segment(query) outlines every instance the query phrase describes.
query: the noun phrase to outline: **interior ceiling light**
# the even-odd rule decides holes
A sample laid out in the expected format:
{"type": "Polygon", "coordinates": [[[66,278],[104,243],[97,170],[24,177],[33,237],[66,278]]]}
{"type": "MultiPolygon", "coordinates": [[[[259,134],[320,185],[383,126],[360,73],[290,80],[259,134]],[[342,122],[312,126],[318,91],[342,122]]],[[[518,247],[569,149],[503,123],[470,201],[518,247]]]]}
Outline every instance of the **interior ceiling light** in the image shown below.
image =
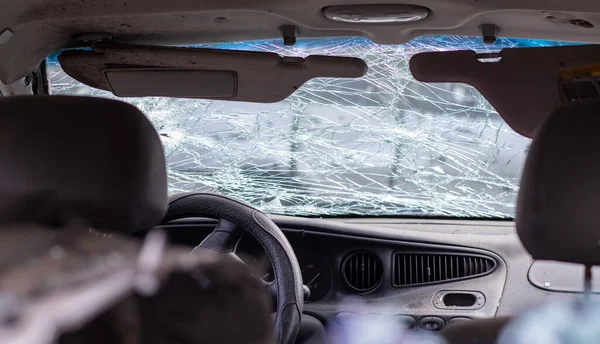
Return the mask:
{"type": "Polygon", "coordinates": [[[383,24],[388,23],[403,23],[414,22],[426,18],[429,13],[429,9],[420,6],[410,5],[389,5],[348,5],[332,6],[324,8],[324,15],[329,19],[340,22],[355,23],[383,24]]]}

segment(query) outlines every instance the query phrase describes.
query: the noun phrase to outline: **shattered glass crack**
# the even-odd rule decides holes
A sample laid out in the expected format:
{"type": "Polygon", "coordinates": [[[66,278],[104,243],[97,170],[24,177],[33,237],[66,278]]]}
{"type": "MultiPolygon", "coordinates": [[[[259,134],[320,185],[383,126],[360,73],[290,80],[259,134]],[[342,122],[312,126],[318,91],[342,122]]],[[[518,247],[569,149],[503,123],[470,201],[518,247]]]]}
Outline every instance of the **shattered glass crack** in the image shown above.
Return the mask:
{"type": "MultiPolygon", "coordinates": [[[[479,38],[423,37],[402,45],[379,45],[362,38],[336,38],[299,40],[294,47],[284,46],[281,40],[205,45],[214,48],[275,52],[290,56],[306,56],[312,54],[351,56],[364,59],[369,65],[368,75],[359,79],[320,78],[311,80],[286,100],[271,104],[165,98],[131,98],[123,99],[141,109],[154,124],[162,139],[167,159],[170,193],[185,191],[214,192],[234,196],[255,206],[267,213],[310,216],[436,216],[498,218],[514,218],[516,196],[522,167],[530,140],[519,135],[509,128],[489,103],[472,87],[460,84],[423,84],[413,79],[408,68],[408,60],[415,52],[472,49],[481,52],[497,51],[501,48],[540,45],[555,45],[559,43],[525,40],[501,39],[494,45],[484,45],[479,38]]],[[[60,68],[54,55],[47,60],[52,94],[79,94],[115,98],[112,94],[91,88],[71,79],[60,68]]]]}

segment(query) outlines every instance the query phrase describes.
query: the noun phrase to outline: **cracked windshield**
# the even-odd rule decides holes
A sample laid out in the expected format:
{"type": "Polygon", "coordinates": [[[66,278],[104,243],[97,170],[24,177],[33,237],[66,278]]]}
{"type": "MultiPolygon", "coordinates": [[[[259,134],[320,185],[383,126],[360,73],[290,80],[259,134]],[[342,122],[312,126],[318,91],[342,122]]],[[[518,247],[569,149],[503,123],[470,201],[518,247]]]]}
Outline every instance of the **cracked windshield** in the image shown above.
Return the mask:
{"type": "MultiPolygon", "coordinates": [[[[513,218],[520,175],[530,140],[517,134],[507,125],[483,96],[472,87],[461,84],[426,84],[415,81],[409,72],[408,61],[415,52],[471,49],[481,52],[497,51],[506,47],[553,45],[558,43],[531,40],[501,39],[494,45],[484,45],[479,38],[439,37],[423,37],[401,45],[380,45],[363,38],[335,38],[299,40],[294,47],[284,46],[280,40],[204,45],[213,48],[276,52],[282,55],[304,56],[312,54],[351,56],[364,59],[370,67],[367,75],[359,79],[325,78],[313,79],[284,101],[268,104],[152,97],[122,99],[135,105],[149,117],[161,136],[167,158],[170,192],[199,191],[230,195],[245,201],[267,213],[306,216],[379,216],[513,218]]],[[[115,98],[112,94],[88,87],[73,80],[64,73],[53,55],[47,59],[48,74],[53,94],[73,94],[115,98]]]]}

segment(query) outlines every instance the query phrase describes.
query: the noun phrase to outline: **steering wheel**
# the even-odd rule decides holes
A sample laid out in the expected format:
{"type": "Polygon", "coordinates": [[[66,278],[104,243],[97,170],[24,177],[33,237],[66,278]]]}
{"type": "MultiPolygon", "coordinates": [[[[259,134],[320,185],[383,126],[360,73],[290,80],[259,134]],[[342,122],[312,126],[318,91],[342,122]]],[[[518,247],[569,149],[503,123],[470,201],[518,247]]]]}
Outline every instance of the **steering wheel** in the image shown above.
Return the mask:
{"type": "Polygon", "coordinates": [[[172,196],[169,201],[169,208],[165,217],[163,223],[183,218],[196,217],[204,217],[218,219],[219,223],[212,233],[198,247],[214,250],[222,253],[234,253],[241,236],[244,232],[255,238],[262,246],[273,267],[274,275],[274,281],[277,299],[277,312],[274,325],[276,344],[289,344],[293,343],[299,330],[303,306],[304,295],[301,271],[295,253],[280,228],[266,215],[250,205],[229,197],[210,193],[185,193],[172,196]]]}

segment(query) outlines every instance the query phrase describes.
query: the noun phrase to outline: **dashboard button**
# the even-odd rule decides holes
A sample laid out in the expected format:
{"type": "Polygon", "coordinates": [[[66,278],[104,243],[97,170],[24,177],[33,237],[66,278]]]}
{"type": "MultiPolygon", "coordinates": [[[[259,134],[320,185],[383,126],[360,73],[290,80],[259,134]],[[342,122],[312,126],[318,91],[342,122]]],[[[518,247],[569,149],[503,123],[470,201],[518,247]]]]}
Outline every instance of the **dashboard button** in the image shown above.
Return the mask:
{"type": "Polygon", "coordinates": [[[444,327],[445,323],[444,319],[440,317],[434,316],[427,316],[420,319],[419,324],[420,328],[424,330],[431,331],[438,331],[442,329],[444,327]]]}
{"type": "Polygon", "coordinates": [[[346,325],[350,325],[352,321],[356,321],[357,314],[352,312],[340,312],[335,315],[335,320],[337,324],[345,326],[346,325]]]}
{"type": "Polygon", "coordinates": [[[416,325],[416,321],[414,317],[407,315],[397,315],[395,318],[397,322],[402,328],[407,329],[413,329],[416,325]]]}
{"type": "Polygon", "coordinates": [[[472,319],[471,318],[463,317],[454,317],[448,321],[448,326],[453,325],[455,325],[472,321],[472,319]]]}

